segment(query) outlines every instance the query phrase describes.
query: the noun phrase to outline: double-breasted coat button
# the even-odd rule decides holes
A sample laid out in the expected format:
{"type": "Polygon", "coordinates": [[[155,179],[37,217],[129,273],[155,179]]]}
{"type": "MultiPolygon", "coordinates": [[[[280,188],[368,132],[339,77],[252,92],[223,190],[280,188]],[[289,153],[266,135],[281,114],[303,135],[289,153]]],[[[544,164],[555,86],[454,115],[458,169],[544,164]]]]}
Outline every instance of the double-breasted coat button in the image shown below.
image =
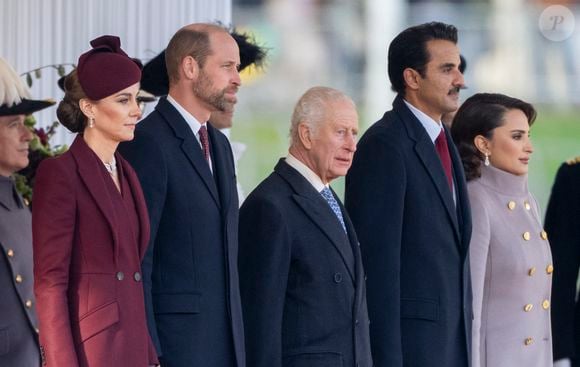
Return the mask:
{"type": "Polygon", "coordinates": [[[335,283],[341,283],[343,279],[342,274],[340,273],[335,273],[333,278],[335,283]]]}
{"type": "Polygon", "coordinates": [[[543,240],[547,240],[548,238],[547,232],[544,229],[540,234],[540,235],[543,240]]]}
{"type": "Polygon", "coordinates": [[[548,300],[544,300],[542,303],[542,307],[544,310],[548,310],[550,306],[550,301],[548,300]]]}
{"type": "Polygon", "coordinates": [[[525,345],[528,346],[532,344],[534,340],[532,339],[534,338],[529,337],[525,339],[524,342],[525,345]]]}
{"type": "Polygon", "coordinates": [[[554,270],[554,268],[552,264],[549,264],[546,268],[546,273],[548,274],[552,274],[554,270]]]}
{"type": "Polygon", "coordinates": [[[526,312],[530,312],[533,308],[533,305],[531,304],[526,304],[524,307],[524,311],[526,312]]]}
{"type": "Polygon", "coordinates": [[[529,241],[531,237],[530,234],[531,233],[527,231],[523,233],[522,236],[524,240],[529,241]]]}
{"type": "Polygon", "coordinates": [[[7,254],[8,257],[10,258],[14,257],[14,250],[12,249],[8,249],[7,254]]]}
{"type": "Polygon", "coordinates": [[[31,308],[33,303],[32,302],[30,299],[25,302],[25,306],[28,308],[31,308]]]}
{"type": "Polygon", "coordinates": [[[525,201],[524,204],[524,206],[526,210],[530,210],[531,208],[531,207],[528,201],[525,201]]]}
{"type": "Polygon", "coordinates": [[[514,210],[516,207],[516,202],[514,201],[509,201],[507,205],[509,209],[510,210],[514,210]]]}
{"type": "Polygon", "coordinates": [[[17,275],[16,275],[15,279],[16,283],[22,283],[23,279],[23,277],[19,274],[17,275]]]}
{"type": "Polygon", "coordinates": [[[142,278],[140,273],[139,272],[135,272],[134,275],[134,280],[138,282],[141,281],[142,278]]]}
{"type": "Polygon", "coordinates": [[[534,275],[536,271],[536,267],[531,267],[528,272],[528,274],[530,277],[534,275]]]}
{"type": "Polygon", "coordinates": [[[119,271],[118,273],[117,271],[116,278],[120,281],[122,281],[124,278],[124,273],[119,271]]]}

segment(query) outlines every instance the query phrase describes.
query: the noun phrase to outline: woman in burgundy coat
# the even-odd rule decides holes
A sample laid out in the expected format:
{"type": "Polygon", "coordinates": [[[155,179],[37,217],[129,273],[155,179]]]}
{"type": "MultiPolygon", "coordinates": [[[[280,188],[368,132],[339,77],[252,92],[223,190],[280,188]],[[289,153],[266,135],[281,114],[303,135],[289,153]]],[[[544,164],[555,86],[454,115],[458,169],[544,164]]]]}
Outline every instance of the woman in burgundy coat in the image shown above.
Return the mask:
{"type": "Polygon", "coordinates": [[[70,130],[78,134],[69,151],[57,158],[44,161],[38,170],[34,194],[33,231],[35,290],[40,327],[41,356],[47,367],[75,367],[79,366],[102,367],[144,367],[157,364],[157,357],[147,329],[140,266],[149,238],[149,221],[141,187],[132,168],[115,150],[120,142],[133,139],[134,128],[141,114],[136,100],[141,72],[140,67],[122,51],[118,37],[104,36],[91,41],[93,48],[79,57],[77,70],[65,79],[65,96],[57,111],[60,122],[70,130]]]}

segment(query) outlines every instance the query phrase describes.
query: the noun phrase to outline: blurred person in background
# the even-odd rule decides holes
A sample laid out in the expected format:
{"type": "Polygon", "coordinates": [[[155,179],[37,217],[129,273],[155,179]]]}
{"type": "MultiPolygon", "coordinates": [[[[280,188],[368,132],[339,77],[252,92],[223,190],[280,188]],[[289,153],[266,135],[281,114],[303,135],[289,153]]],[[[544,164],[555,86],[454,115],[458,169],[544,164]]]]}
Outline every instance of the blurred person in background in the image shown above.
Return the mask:
{"type": "Polygon", "coordinates": [[[346,206],[359,237],[364,265],[368,276],[367,294],[374,366],[464,367],[468,365],[471,334],[471,288],[467,253],[471,230],[471,224],[465,179],[459,156],[441,119],[443,114],[455,111],[459,104],[459,94],[465,82],[459,69],[460,61],[456,26],[433,22],[408,28],[395,37],[388,49],[388,72],[392,87],[397,93],[392,109],[367,130],[359,142],[352,166],[346,178],[346,206]]]}
{"type": "Polygon", "coordinates": [[[67,152],[56,158],[43,160],[37,171],[32,222],[33,226],[35,291],[40,322],[41,353],[44,365],[48,367],[150,366],[158,364],[157,357],[147,327],[141,269],[141,261],[147,248],[150,230],[146,204],[137,176],[131,167],[116,150],[120,142],[133,139],[136,124],[141,115],[137,100],[141,69],[120,47],[120,39],[114,36],[103,36],[91,41],[92,49],[79,56],[77,69],[67,77],[64,83],[65,95],[57,110],[59,121],[72,132],[78,134],[67,152]]]}
{"type": "Polygon", "coordinates": [[[473,229],[469,250],[473,290],[472,367],[512,367],[516,366],[545,367],[552,365],[552,349],[550,319],[550,294],[553,268],[547,234],[542,228],[540,211],[534,196],[528,191],[528,164],[533,151],[530,136],[530,128],[537,116],[533,106],[521,100],[504,95],[480,93],[468,98],[459,109],[454,119],[451,132],[464,166],[471,205],[473,229]]]}
{"type": "Polygon", "coordinates": [[[552,307],[551,311],[554,357],[554,367],[580,367],[580,303],[578,299],[577,283],[580,264],[580,156],[571,159],[561,165],[555,179],[546,213],[545,222],[546,229],[550,235],[550,242],[554,264],[554,277],[552,287],[552,307]]]}
{"type": "Polygon", "coordinates": [[[31,214],[27,203],[17,192],[13,177],[15,173],[29,165],[29,144],[33,137],[32,133],[24,123],[26,116],[53,105],[54,101],[32,100],[28,89],[14,70],[4,59],[0,58],[0,252],[0,366],[39,367],[41,362],[38,340],[38,324],[35,299],[33,295],[33,256],[31,214]]]}

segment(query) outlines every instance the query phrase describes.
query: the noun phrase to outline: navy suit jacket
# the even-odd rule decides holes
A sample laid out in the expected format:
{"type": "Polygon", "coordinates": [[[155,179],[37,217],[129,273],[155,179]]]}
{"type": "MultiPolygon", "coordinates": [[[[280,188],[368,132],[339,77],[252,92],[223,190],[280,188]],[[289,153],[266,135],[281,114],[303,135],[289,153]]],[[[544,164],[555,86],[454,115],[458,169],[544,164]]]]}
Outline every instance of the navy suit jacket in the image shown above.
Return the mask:
{"type": "Polygon", "coordinates": [[[366,132],[359,142],[352,167],[346,179],[345,203],[359,237],[363,259],[368,278],[367,283],[373,357],[376,367],[414,366],[429,367],[464,367],[468,365],[471,334],[472,304],[468,252],[471,230],[471,220],[464,173],[459,156],[446,129],[447,139],[453,167],[456,205],[434,145],[424,128],[404,103],[400,95],[394,100],[393,109],[388,112],[366,132]]]}
{"type": "Polygon", "coordinates": [[[331,366],[372,367],[363,268],[357,239],[352,224],[338,199],[347,229],[348,236],[326,201],[303,176],[281,159],[272,174],[255,189],[243,203],[240,213],[240,275],[247,347],[247,365],[254,367],[320,367],[331,366]]]}
{"type": "Polygon", "coordinates": [[[151,240],[143,264],[143,270],[149,329],[157,348],[162,366],[194,366],[205,365],[215,367],[245,366],[244,337],[237,265],[238,203],[233,159],[229,143],[224,135],[208,124],[213,174],[191,129],[176,109],[162,97],[154,111],[138,124],[134,141],[121,144],[120,150],[136,170],[143,188],[151,220],[151,240]]]}

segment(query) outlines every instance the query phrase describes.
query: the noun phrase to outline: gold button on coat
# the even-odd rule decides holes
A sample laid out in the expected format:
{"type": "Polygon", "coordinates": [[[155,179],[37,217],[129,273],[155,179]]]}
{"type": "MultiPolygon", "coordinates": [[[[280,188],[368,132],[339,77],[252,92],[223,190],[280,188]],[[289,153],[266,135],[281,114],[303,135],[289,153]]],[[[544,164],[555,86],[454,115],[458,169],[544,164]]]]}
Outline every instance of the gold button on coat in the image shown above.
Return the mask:
{"type": "Polygon", "coordinates": [[[542,303],[542,308],[546,310],[548,310],[550,306],[550,301],[548,300],[544,300],[542,303]]]}
{"type": "Polygon", "coordinates": [[[531,207],[528,201],[525,201],[524,204],[524,206],[526,210],[530,210],[531,208],[531,207]]]}
{"type": "Polygon", "coordinates": [[[14,250],[10,249],[8,249],[7,254],[7,256],[11,258],[14,257],[14,250]]]}
{"type": "Polygon", "coordinates": [[[547,237],[547,233],[546,231],[542,231],[540,234],[540,235],[543,240],[547,240],[548,236],[547,237]]]}
{"type": "Polygon", "coordinates": [[[19,274],[17,275],[16,275],[15,279],[16,283],[22,283],[23,279],[21,275],[19,274]]]}
{"type": "Polygon", "coordinates": [[[531,237],[530,234],[531,233],[527,231],[525,232],[524,232],[522,236],[524,240],[529,241],[531,237]]]}
{"type": "Polygon", "coordinates": [[[530,312],[533,308],[533,305],[531,304],[526,304],[524,307],[524,311],[526,312],[530,312]]]}
{"type": "Polygon", "coordinates": [[[31,300],[27,300],[25,303],[25,305],[27,308],[31,308],[32,306],[32,302],[31,300]]]}
{"type": "Polygon", "coordinates": [[[26,198],[24,198],[23,201],[24,205],[28,207],[29,205],[30,207],[30,203],[28,199],[26,198]]]}
{"type": "Polygon", "coordinates": [[[531,267],[528,272],[529,277],[530,276],[533,276],[534,275],[536,271],[536,267],[531,267]]]}
{"type": "Polygon", "coordinates": [[[516,207],[516,202],[514,201],[509,201],[507,207],[508,205],[509,210],[514,210],[516,207]]]}
{"type": "Polygon", "coordinates": [[[552,264],[549,264],[546,268],[546,273],[548,274],[552,274],[554,270],[554,268],[552,264]]]}
{"type": "Polygon", "coordinates": [[[534,338],[529,337],[525,339],[524,342],[525,345],[528,346],[532,344],[534,340],[532,339],[534,338]]]}

